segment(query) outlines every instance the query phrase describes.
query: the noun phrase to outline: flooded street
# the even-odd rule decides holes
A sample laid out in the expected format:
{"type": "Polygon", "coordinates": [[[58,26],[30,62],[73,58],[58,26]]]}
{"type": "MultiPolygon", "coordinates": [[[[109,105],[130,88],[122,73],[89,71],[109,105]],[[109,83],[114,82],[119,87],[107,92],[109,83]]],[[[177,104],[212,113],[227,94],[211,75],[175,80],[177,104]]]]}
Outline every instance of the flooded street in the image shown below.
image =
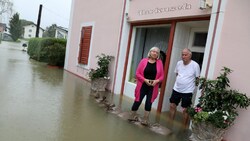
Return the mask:
{"type": "MultiPolygon", "coordinates": [[[[188,140],[186,135],[174,130],[171,134],[167,128],[166,115],[162,114],[159,118],[152,113],[151,119],[154,123],[158,120],[165,134],[162,134],[145,127],[128,122],[126,119],[122,118],[124,113],[120,112],[113,113],[106,110],[103,105],[96,100],[91,92],[89,83],[78,77],[61,69],[49,67],[45,64],[30,60],[26,52],[22,51],[20,45],[4,43],[3,41],[0,45],[0,102],[0,141],[81,141],[85,140],[96,141],[142,141],[183,141],[188,140]]],[[[129,111],[130,107],[132,103],[131,99],[126,98],[120,99],[119,96],[114,96],[113,103],[117,106],[119,105],[120,111],[129,111]]]]}

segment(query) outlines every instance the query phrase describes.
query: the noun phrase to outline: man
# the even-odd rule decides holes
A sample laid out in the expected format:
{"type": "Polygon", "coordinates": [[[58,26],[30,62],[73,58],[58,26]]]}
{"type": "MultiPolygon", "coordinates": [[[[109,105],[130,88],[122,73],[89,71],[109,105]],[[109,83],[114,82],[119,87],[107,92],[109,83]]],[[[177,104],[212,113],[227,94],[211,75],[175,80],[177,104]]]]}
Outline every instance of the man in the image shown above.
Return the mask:
{"type": "Polygon", "coordinates": [[[183,109],[183,124],[185,128],[186,128],[188,124],[189,118],[187,111],[187,108],[191,106],[192,102],[192,97],[195,87],[195,82],[198,77],[199,77],[200,73],[200,68],[198,64],[195,61],[191,60],[192,54],[192,52],[188,49],[186,48],[182,50],[182,60],[178,61],[175,69],[176,77],[177,75],[176,80],[173,89],[172,95],[170,99],[170,118],[172,121],[175,117],[176,109],[181,100],[181,105],[183,109]]]}

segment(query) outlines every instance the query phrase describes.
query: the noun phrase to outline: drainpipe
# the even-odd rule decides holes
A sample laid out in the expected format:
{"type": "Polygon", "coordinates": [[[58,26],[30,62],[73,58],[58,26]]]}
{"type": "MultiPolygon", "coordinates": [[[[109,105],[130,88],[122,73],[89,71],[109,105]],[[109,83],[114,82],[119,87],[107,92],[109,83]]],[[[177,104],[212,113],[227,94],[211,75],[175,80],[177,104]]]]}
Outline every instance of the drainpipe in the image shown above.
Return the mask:
{"type": "Polygon", "coordinates": [[[114,91],[116,79],[117,70],[118,68],[118,64],[120,52],[121,41],[123,32],[124,20],[126,8],[126,4],[127,0],[124,0],[123,5],[122,17],[121,22],[120,31],[118,45],[117,55],[116,59],[115,68],[114,77],[112,87],[111,93],[115,92],[114,91]]]}

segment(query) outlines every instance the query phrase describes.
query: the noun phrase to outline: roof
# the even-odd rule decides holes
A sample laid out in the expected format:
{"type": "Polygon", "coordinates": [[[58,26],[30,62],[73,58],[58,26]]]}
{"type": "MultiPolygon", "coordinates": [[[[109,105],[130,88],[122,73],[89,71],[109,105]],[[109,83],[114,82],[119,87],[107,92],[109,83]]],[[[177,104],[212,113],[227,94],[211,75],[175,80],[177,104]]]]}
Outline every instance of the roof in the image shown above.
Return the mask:
{"type": "Polygon", "coordinates": [[[0,26],[6,28],[8,26],[4,23],[0,23],[0,26]]]}
{"type": "MultiPolygon", "coordinates": [[[[36,24],[33,23],[23,26],[24,27],[32,25],[37,26],[36,24]]],[[[40,27],[40,30],[41,28],[44,32],[44,29],[40,27]]]]}
{"type": "Polygon", "coordinates": [[[67,33],[68,33],[68,28],[63,27],[61,26],[57,26],[56,29],[61,30],[67,33]]]}

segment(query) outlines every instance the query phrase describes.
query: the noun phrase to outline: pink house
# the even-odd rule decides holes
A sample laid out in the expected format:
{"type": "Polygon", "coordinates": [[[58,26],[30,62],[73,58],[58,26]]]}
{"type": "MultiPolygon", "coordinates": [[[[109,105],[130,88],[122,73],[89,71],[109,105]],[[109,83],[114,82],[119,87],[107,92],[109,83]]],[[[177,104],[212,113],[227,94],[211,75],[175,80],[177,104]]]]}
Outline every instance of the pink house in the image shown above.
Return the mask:
{"type": "Polygon", "coordinates": [[[0,32],[4,32],[6,29],[6,24],[2,23],[0,23],[0,32]]]}
{"type": "MultiPolygon", "coordinates": [[[[199,63],[201,68],[201,76],[205,76],[209,78],[214,78],[218,76],[220,69],[224,66],[231,68],[234,72],[230,75],[231,87],[245,93],[250,97],[250,87],[246,86],[250,83],[250,74],[246,72],[250,69],[246,56],[250,53],[250,43],[250,18],[248,14],[249,11],[250,1],[246,0],[237,1],[221,0],[148,0],[115,0],[105,1],[93,0],[89,1],[85,0],[72,0],[72,6],[71,17],[65,63],[65,70],[77,75],[88,80],[88,71],[92,68],[96,67],[96,56],[102,53],[114,56],[110,68],[111,81],[107,87],[107,89],[116,94],[124,95],[133,98],[135,86],[135,79],[134,81],[135,70],[140,59],[146,56],[147,52],[152,46],[156,46],[160,48],[163,56],[164,64],[165,78],[160,91],[160,95],[152,106],[159,111],[169,111],[169,99],[175,79],[174,68],[177,61],[180,60],[180,53],[183,48],[188,47],[193,53],[193,59],[199,63]]],[[[249,110],[242,110],[234,126],[230,128],[224,138],[229,141],[242,140],[248,140],[248,127],[250,124],[250,114],[249,110]]],[[[194,103],[196,103],[200,94],[198,92],[194,98],[194,103]]]]}

